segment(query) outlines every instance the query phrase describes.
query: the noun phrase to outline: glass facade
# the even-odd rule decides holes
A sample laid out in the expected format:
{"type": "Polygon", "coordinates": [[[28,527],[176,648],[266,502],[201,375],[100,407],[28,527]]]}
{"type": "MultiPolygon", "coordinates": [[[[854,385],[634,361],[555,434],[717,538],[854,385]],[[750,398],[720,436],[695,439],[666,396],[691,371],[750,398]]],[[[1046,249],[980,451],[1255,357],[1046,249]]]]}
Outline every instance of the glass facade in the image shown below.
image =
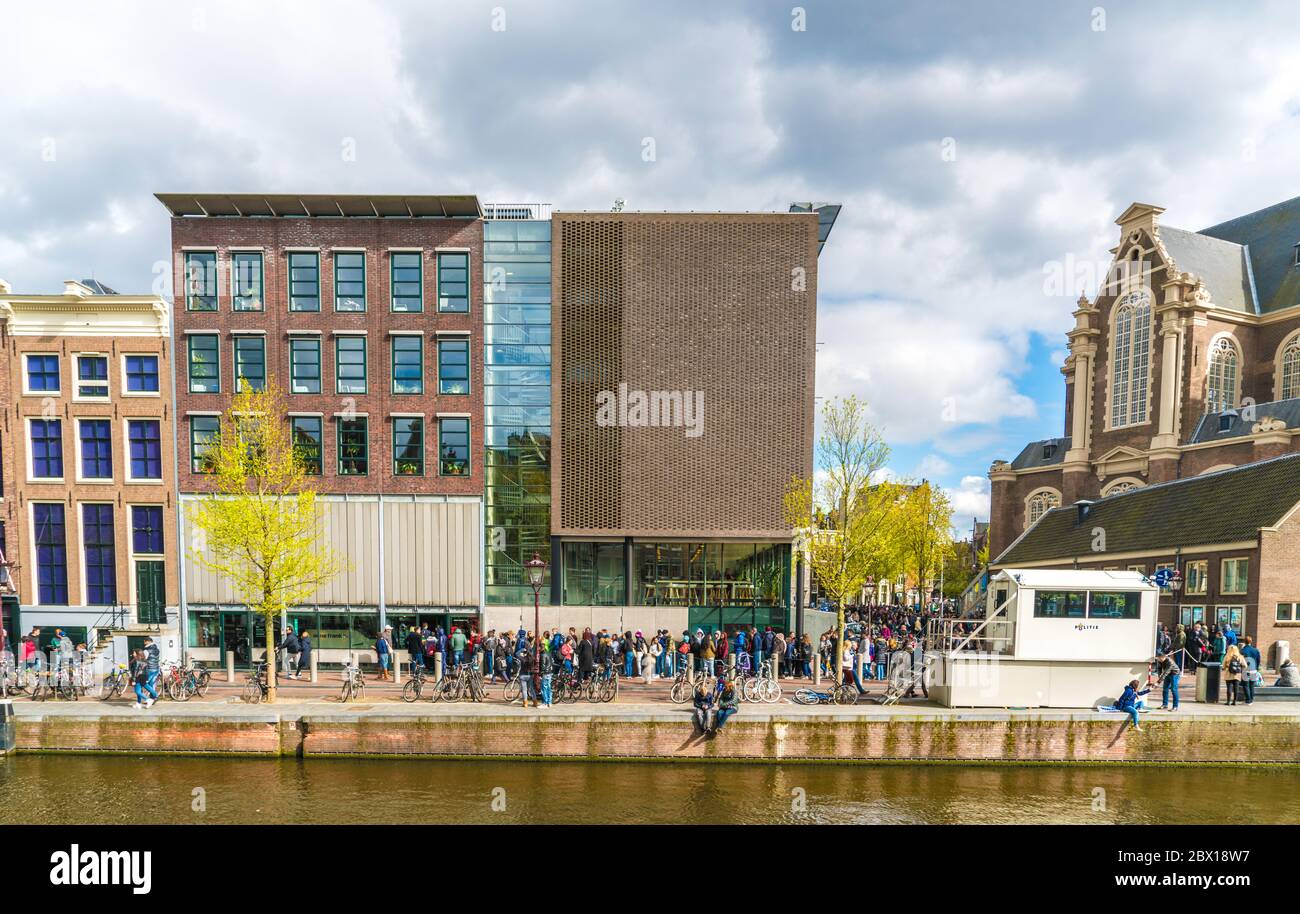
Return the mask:
{"type": "Polygon", "coordinates": [[[786,625],[791,564],[789,544],[742,542],[676,542],[672,543],[564,541],[562,589],[564,605],[623,605],[625,597],[630,605],[689,607],[691,625],[715,629],[754,625],[786,625]],[[624,582],[630,571],[630,586],[624,582]]]}
{"type": "MultiPolygon", "coordinates": [[[[484,292],[484,400],[486,465],[485,500],[486,582],[485,601],[490,604],[531,604],[533,594],[522,565],[536,553],[549,562],[550,544],[551,222],[544,220],[488,220],[484,224],[483,288],[484,292]]],[[[549,578],[543,592],[550,592],[549,578]]]]}

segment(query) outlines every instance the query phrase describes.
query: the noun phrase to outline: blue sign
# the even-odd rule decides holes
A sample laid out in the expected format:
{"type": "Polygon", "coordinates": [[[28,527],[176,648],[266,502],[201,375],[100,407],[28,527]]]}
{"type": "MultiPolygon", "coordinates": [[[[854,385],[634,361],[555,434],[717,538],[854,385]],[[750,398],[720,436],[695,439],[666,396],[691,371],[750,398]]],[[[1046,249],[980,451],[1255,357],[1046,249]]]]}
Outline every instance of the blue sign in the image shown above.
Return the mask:
{"type": "Polygon", "coordinates": [[[1159,568],[1153,576],[1154,581],[1159,587],[1166,588],[1174,578],[1175,571],[1170,568],[1159,568]]]}

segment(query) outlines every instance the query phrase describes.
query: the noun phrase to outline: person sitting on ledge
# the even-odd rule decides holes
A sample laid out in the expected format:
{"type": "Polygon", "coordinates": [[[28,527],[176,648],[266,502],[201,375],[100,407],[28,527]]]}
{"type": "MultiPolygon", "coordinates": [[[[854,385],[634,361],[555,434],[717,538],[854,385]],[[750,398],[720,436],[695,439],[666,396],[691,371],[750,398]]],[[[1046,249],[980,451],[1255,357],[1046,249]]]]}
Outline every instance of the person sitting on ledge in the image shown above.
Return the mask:
{"type": "Polygon", "coordinates": [[[1293,661],[1288,658],[1281,666],[1279,670],[1279,676],[1277,680],[1273,685],[1277,687],[1295,688],[1300,687],[1300,672],[1293,661]]]}
{"type": "Polygon", "coordinates": [[[1140,702],[1140,697],[1149,693],[1151,689],[1138,690],[1139,681],[1134,679],[1124,689],[1119,699],[1115,703],[1114,707],[1129,714],[1132,722],[1132,728],[1138,732],[1142,732],[1139,722],[1138,713],[1140,702]]]}
{"type": "Polygon", "coordinates": [[[693,701],[693,715],[695,724],[702,733],[707,733],[711,731],[713,711],[714,692],[706,687],[705,683],[702,681],[696,685],[693,701]]]}
{"type": "Polygon", "coordinates": [[[739,699],[734,683],[730,681],[724,681],[718,699],[718,710],[713,730],[714,733],[720,731],[727,720],[738,711],[739,699]]]}

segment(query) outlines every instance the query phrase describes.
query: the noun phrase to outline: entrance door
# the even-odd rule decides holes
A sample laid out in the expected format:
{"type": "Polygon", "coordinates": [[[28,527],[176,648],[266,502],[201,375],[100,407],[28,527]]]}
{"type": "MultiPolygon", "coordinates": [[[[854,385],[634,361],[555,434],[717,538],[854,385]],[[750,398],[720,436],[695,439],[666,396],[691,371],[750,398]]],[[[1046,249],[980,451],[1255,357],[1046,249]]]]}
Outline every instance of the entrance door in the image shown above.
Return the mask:
{"type": "Polygon", "coordinates": [[[161,625],[166,623],[164,572],[164,561],[136,561],[136,572],[137,621],[142,624],[161,625]]]}
{"type": "Polygon", "coordinates": [[[250,649],[248,615],[247,611],[222,611],[220,615],[221,656],[223,664],[228,651],[234,651],[236,666],[247,668],[250,664],[250,649]]]}

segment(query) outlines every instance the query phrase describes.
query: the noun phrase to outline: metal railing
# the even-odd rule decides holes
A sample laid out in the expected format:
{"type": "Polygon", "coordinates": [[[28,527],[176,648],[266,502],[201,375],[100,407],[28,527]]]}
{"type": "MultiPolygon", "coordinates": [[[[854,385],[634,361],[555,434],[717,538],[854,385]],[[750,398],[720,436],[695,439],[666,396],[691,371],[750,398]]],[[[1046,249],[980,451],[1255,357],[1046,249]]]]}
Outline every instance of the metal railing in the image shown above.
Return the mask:
{"type": "Polygon", "coordinates": [[[482,203],[484,219],[491,220],[549,220],[551,216],[552,205],[548,203],[482,203]]]}
{"type": "Polygon", "coordinates": [[[1016,597],[1015,592],[984,619],[933,619],[928,622],[927,641],[933,649],[944,653],[966,651],[999,654],[1011,654],[1014,649],[1015,624],[1009,617],[1007,610],[1016,597]]]}

